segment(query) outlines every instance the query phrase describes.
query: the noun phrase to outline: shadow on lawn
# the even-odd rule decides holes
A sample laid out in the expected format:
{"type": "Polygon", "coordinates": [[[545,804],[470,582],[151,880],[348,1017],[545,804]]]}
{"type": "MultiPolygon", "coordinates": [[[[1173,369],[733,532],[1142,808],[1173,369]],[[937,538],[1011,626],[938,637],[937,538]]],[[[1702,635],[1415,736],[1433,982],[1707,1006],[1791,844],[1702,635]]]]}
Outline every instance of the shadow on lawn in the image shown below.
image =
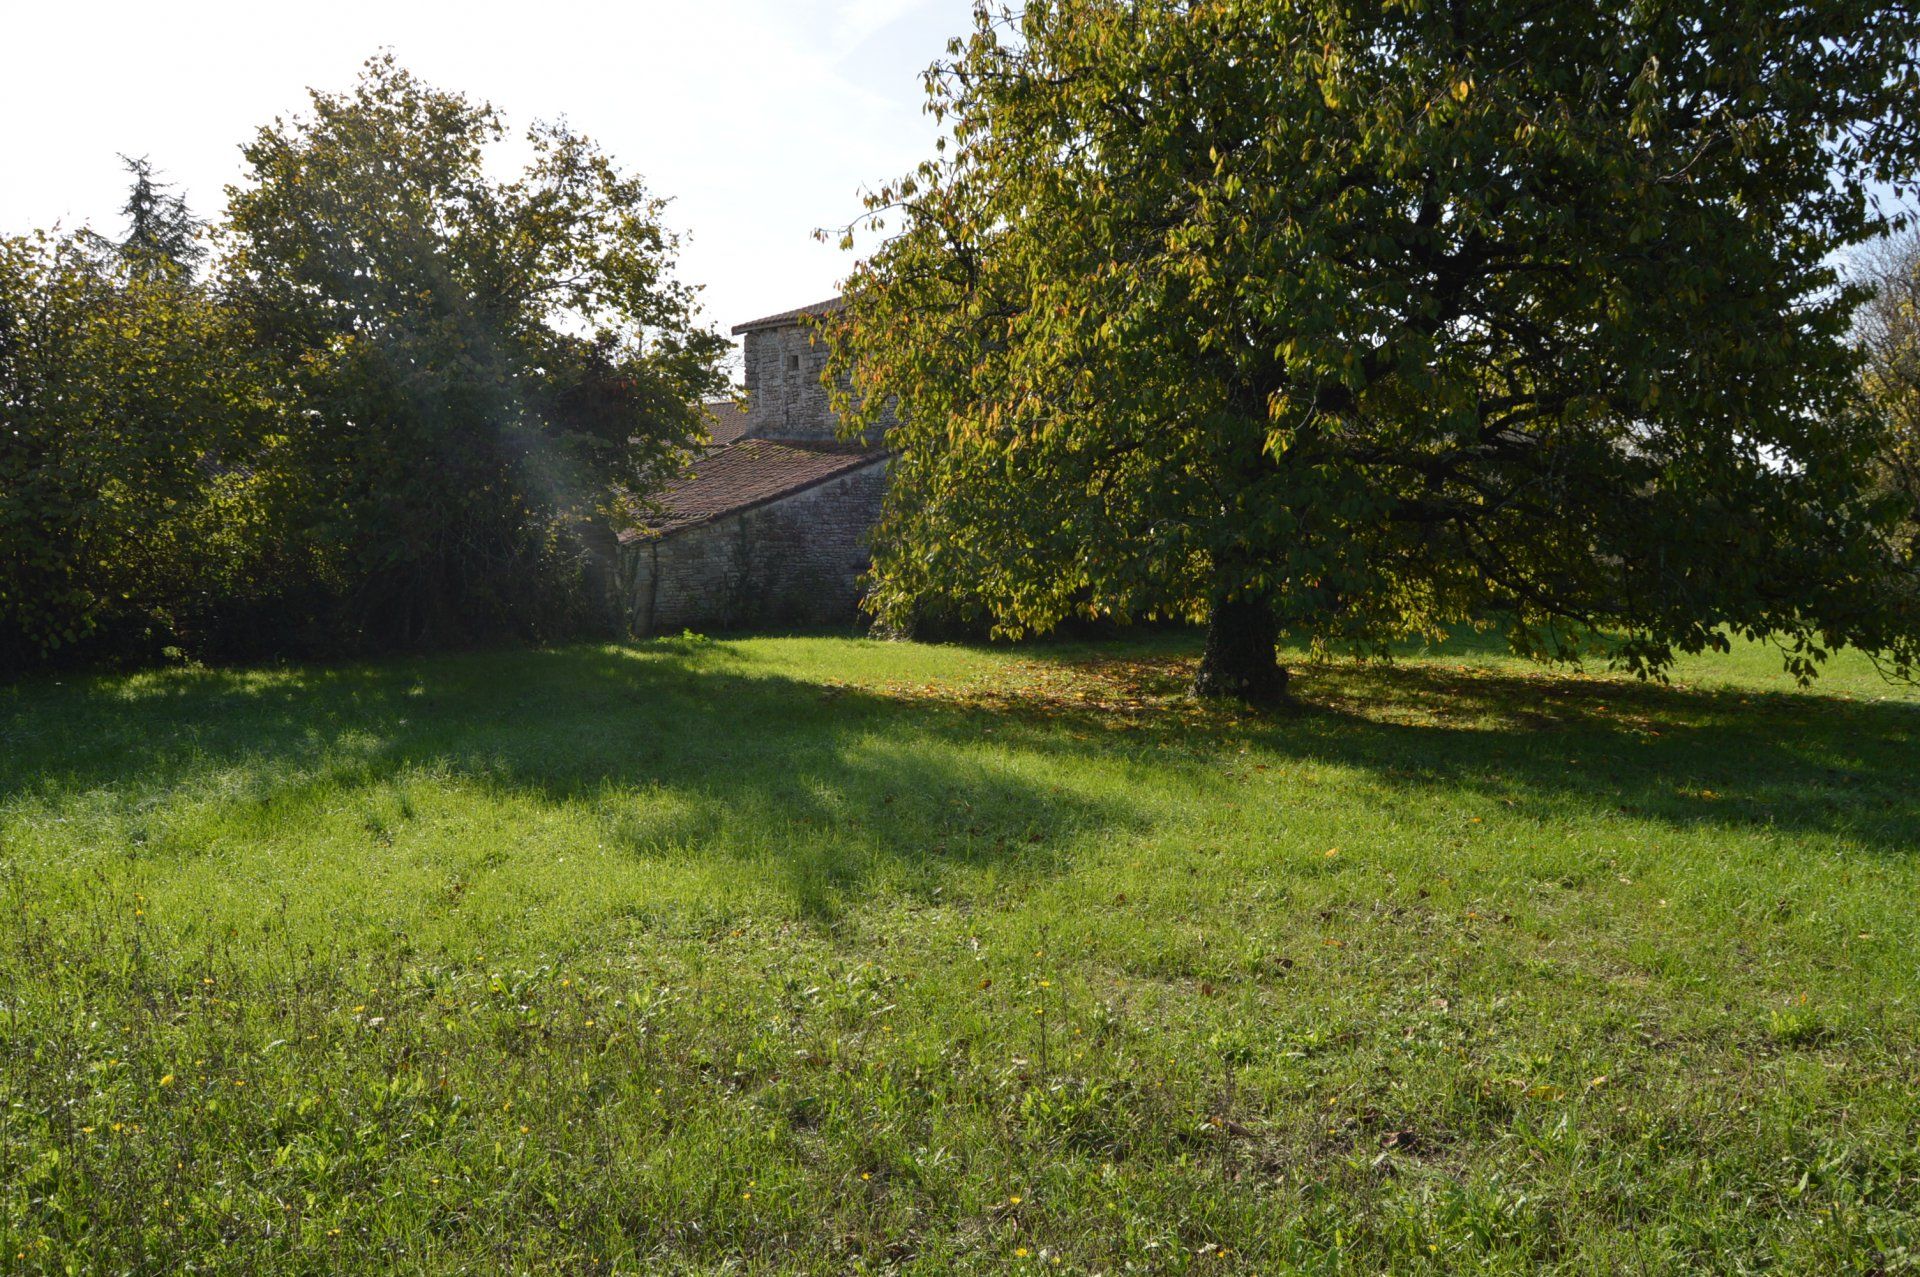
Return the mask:
{"type": "Polygon", "coordinates": [[[1596,816],[1627,815],[1675,827],[1772,827],[1845,836],[1878,852],[1904,854],[1920,849],[1920,704],[1857,702],[1809,693],[1664,686],[1623,678],[1431,665],[1332,666],[1305,669],[1299,686],[1311,709],[1296,723],[1272,722],[1253,733],[1268,748],[1365,769],[1389,786],[1421,792],[1475,792],[1526,807],[1584,807],[1596,816]]]}
{"type": "Polygon", "coordinates": [[[805,913],[828,918],[882,868],[907,890],[931,894],[953,868],[989,866],[1020,877],[1049,872],[1079,833],[1123,826],[1127,813],[1023,774],[997,751],[975,749],[992,731],[941,706],[912,710],[860,690],[779,676],[756,667],[725,642],[664,640],[636,646],[491,653],[294,672],[176,672],[166,676],[25,685],[0,694],[0,827],[10,809],[73,807],[115,818],[138,837],[143,815],[177,798],[207,791],[255,813],[263,836],[308,797],[364,805],[371,836],[390,837],[399,785],[422,772],[592,813],[607,844],[650,859],[727,855],[753,862],[782,877],[805,913]]]}
{"type": "Polygon", "coordinates": [[[422,770],[596,812],[611,843],[647,857],[740,855],[785,876],[803,910],[825,918],[883,867],[930,892],[952,866],[989,866],[1020,877],[1050,873],[1073,845],[1146,826],[1146,803],[1098,796],[1075,782],[1076,765],[1146,754],[1227,802],[1237,801],[1239,748],[1355,768],[1392,790],[1441,803],[1475,795],[1599,820],[1623,814],[1680,828],[1768,826],[1841,835],[1888,854],[1920,847],[1920,706],[1765,692],[1690,690],[1479,667],[1419,665],[1305,667],[1298,677],[1307,712],[1270,719],[1196,707],[1179,695],[1184,676],[1167,650],[1036,663],[1060,674],[1052,685],[995,690],[834,686],[773,674],[728,643],[665,640],[634,646],[485,654],[299,672],[201,672],[0,689],[0,815],[74,801],[130,826],[184,788],[269,811],[304,792],[369,792],[422,770]]]}
{"type": "Polygon", "coordinates": [[[1035,654],[1035,664],[1072,680],[1065,691],[1043,685],[975,698],[975,710],[1056,729],[1031,741],[1035,748],[1058,749],[1067,738],[1105,732],[1231,773],[1238,748],[1357,769],[1387,789],[1438,801],[1478,795],[1525,809],[1649,819],[1675,828],[1764,826],[1841,835],[1882,853],[1911,854],[1920,843],[1920,703],[1862,702],[1810,692],[1685,687],[1471,660],[1495,651],[1488,645],[1447,646],[1451,664],[1335,662],[1294,667],[1299,709],[1270,716],[1197,709],[1183,698],[1193,667],[1173,646],[1156,642],[1146,654],[1098,655],[1082,646],[1035,654]]]}

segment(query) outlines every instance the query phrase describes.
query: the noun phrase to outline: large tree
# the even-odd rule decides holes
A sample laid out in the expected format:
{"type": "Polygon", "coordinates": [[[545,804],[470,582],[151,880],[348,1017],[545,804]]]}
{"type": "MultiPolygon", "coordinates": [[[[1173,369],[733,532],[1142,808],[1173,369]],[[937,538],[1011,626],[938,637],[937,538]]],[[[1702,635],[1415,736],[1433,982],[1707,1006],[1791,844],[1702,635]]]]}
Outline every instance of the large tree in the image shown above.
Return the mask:
{"type": "Polygon", "coordinates": [[[231,193],[221,283],[278,361],[289,421],[284,461],[311,496],[300,530],[326,568],[355,639],[389,645],[460,641],[495,634],[543,635],[608,621],[619,492],[643,492],[704,428],[698,402],[724,388],[725,339],[693,322],[694,290],[673,278],[676,239],[662,225],[663,203],[586,139],[564,127],[536,126],[525,137],[530,163],[511,181],[491,176],[486,157],[506,128],[493,107],[428,85],[382,56],[347,94],[314,93],[306,116],[273,122],[243,148],[249,178],[231,193]]]}
{"type": "Polygon", "coordinates": [[[1905,508],[1905,530],[1911,553],[1920,558],[1920,232],[1910,232],[1877,244],[1863,255],[1861,278],[1873,291],[1858,317],[1857,335],[1864,358],[1863,387],[1870,401],[1883,416],[1889,433],[1881,459],[1881,475],[1892,499],[1905,508]]]}
{"type": "Polygon", "coordinates": [[[1871,191],[1912,174],[1920,146],[1915,7],[1883,0],[1816,0],[1796,6],[1666,0],[1036,0],[1017,11],[981,3],[973,32],[928,73],[931,104],[952,138],[911,176],[874,193],[869,214],[891,235],[851,277],[830,367],[856,429],[897,401],[895,486],[880,532],[873,599],[883,618],[904,619],[931,598],[984,608],[1004,633],[1045,628],[1073,614],[1207,618],[1200,690],[1260,699],[1284,691],[1274,643],[1282,627],[1347,647],[1498,615],[1519,651],[1567,658],[1600,631],[1624,636],[1615,656],[1644,672],[1738,632],[1775,637],[1803,676],[1834,645],[1851,642],[1906,667],[1918,650],[1912,565],[1898,556],[1871,474],[1883,427],[1859,405],[1848,319],[1860,296],[1836,279],[1831,255],[1889,226],[1871,191]]]}

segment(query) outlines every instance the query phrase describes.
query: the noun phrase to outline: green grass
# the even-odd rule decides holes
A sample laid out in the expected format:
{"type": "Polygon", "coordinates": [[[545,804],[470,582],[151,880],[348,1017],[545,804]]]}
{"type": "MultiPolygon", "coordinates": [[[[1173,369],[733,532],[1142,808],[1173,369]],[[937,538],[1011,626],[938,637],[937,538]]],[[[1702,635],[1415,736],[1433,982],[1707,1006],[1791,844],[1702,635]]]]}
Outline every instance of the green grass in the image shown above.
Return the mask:
{"type": "Polygon", "coordinates": [[[1192,646],[1162,637],[1115,647],[985,650],[825,639],[687,640],[286,671],[152,673],[0,689],[0,1271],[173,1272],[1905,1272],[1920,1266],[1920,706],[1851,659],[1805,694],[1758,648],[1683,665],[1672,688],[1546,673],[1466,645],[1384,666],[1309,667],[1296,678],[1307,711],[1268,719],[1193,706],[1177,692],[1192,646]]]}

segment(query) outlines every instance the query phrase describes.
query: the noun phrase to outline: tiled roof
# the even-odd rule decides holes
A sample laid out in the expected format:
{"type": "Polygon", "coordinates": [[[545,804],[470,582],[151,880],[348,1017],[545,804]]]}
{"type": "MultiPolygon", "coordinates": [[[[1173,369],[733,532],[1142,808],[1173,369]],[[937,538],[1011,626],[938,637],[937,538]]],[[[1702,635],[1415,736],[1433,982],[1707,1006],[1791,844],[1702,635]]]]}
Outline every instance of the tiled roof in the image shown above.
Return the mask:
{"type": "Polygon", "coordinates": [[[627,542],[650,534],[670,534],[786,496],[883,459],[885,452],[837,442],[807,442],[748,439],[714,450],[692,463],[689,473],[666,488],[657,498],[663,513],[647,521],[645,528],[622,535],[627,542]]]}
{"type": "Polygon", "coordinates": [[[842,308],[845,300],[837,296],[824,301],[751,320],[734,326],[731,331],[733,335],[739,335],[751,330],[789,325],[808,317],[830,314],[842,308]]]}
{"type": "Polygon", "coordinates": [[[748,414],[738,404],[731,400],[706,401],[703,405],[709,418],[708,427],[713,446],[724,446],[738,441],[745,433],[749,424],[748,414]]]}

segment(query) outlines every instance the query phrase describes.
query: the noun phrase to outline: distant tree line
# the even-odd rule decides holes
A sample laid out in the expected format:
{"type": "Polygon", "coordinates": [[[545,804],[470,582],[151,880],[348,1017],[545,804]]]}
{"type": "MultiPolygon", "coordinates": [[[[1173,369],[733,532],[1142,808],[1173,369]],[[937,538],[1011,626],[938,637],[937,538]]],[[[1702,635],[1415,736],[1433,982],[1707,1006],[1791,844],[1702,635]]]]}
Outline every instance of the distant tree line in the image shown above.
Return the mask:
{"type": "Polygon", "coordinates": [[[725,389],[723,337],[694,323],[694,290],[673,277],[677,241],[661,224],[662,202],[588,140],[560,125],[528,132],[531,161],[510,181],[488,175],[482,157],[506,126],[492,106],[433,88],[382,56],[347,94],[314,93],[307,114],[267,125],[243,148],[247,169],[218,221],[202,225],[144,159],[127,160],[132,181],[122,239],[81,231],[0,238],[0,671],[68,661],[326,654],[604,631],[613,623],[612,577],[619,520],[703,428],[699,401],[725,389]]]}

